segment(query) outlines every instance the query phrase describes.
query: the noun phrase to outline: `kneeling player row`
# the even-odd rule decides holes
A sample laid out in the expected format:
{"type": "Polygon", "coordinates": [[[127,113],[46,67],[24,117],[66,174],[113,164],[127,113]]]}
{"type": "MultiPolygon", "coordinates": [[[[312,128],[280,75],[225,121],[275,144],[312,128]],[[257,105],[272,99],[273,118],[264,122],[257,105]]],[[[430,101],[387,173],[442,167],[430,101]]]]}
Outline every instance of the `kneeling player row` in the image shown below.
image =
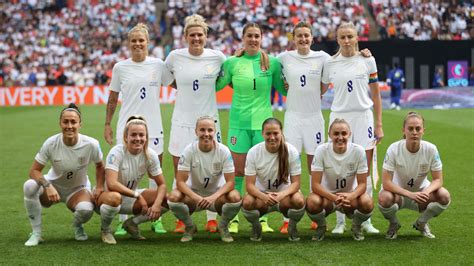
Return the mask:
{"type": "MultiPolygon", "coordinates": [[[[234,167],[231,154],[227,147],[214,140],[215,129],[214,120],[209,117],[200,118],[196,124],[197,141],[188,146],[181,157],[173,191],[167,197],[165,184],[157,154],[147,146],[148,136],[146,123],[143,118],[133,116],[128,119],[124,133],[124,143],[114,146],[107,157],[105,171],[99,145],[95,139],[79,134],[81,119],[80,111],[74,104],[61,111],[60,122],[62,133],[49,138],[35,158],[29,180],[24,184],[25,204],[33,231],[25,245],[34,246],[41,242],[41,205],[47,207],[59,201],[65,202],[74,213],[73,226],[76,240],[87,240],[82,224],[91,218],[95,205],[101,216],[102,241],[114,245],[116,241],[111,233],[110,224],[117,213],[132,214],[136,215],[123,223],[125,228],[134,238],[143,239],[137,227],[142,222],[159,218],[169,208],[186,226],[181,242],[191,241],[196,228],[190,216],[195,211],[206,209],[216,211],[222,216],[218,228],[223,242],[232,242],[233,238],[228,231],[228,222],[241,210],[252,226],[251,241],[261,241],[262,232],[258,217],[272,211],[279,211],[289,218],[289,241],[298,241],[297,224],[306,212],[319,226],[312,240],[323,240],[326,229],[325,216],[337,209],[353,218],[352,234],[355,240],[364,240],[360,224],[371,216],[373,205],[372,199],[366,193],[367,162],[363,148],[349,141],[351,131],[348,124],[342,119],[336,119],[331,125],[329,131],[330,142],[317,147],[311,167],[311,193],[306,200],[300,190],[301,163],[299,154],[293,146],[284,140],[281,122],[273,118],[266,119],[262,126],[262,133],[265,141],[255,146],[249,151],[245,168],[247,194],[241,199],[240,195],[234,188],[234,167]],[[92,194],[86,173],[88,163],[96,162],[97,185],[92,194]],[[137,185],[146,172],[158,184],[158,189],[137,189],[137,185]],[[42,177],[41,170],[49,160],[53,166],[46,176],[42,177]]],[[[421,140],[424,130],[422,116],[410,112],[404,122],[403,132],[406,138],[391,145],[384,162],[383,183],[384,187],[379,194],[379,209],[390,222],[386,237],[394,240],[400,225],[395,215],[398,208],[410,208],[422,212],[414,226],[426,236],[433,237],[428,228],[427,221],[448,207],[450,200],[449,192],[442,187],[441,161],[434,145],[421,140]],[[427,180],[428,171],[432,172],[433,182],[427,180]]]]}

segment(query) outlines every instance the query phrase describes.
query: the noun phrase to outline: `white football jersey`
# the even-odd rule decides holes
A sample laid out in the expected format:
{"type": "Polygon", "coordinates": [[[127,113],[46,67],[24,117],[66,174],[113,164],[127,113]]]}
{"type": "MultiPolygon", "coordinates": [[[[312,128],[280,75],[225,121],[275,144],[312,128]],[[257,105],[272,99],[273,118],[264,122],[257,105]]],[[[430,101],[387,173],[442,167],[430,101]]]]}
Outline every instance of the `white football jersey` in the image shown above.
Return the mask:
{"type": "Polygon", "coordinates": [[[216,80],[220,71],[221,66],[225,59],[224,53],[216,50],[205,49],[200,56],[194,56],[190,54],[187,48],[172,50],[166,59],[165,64],[174,76],[177,86],[176,100],[172,117],[172,123],[183,126],[194,127],[198,118],[202,116],[210,116],[218,120],[218,115],[216,95],[216,80]]]}
{"type": "Polygon", "coordinates": [[[151,176],[156,176],[162,174],[162,170],[160,164],[157,154],[149,147],[147,151],[149,156],[148,162],[143,152],[137,155],[130,154],[123,144],[118,144],[112,148],[107,156],[105,169],[109,169],[118,172],[118,181],[132,190],[135,190],[143,176],[149,172],[151,176]]]}
{"type": "Polygon", "coordinates": [[[288,142],[287,145],[289,156],[289,171],[290,175],[288,178],[288,183],[284,184],[280,184],[278,181],[278,167],[279,169],[278,153],[271,153],[266,150],[265,142],[261,142],[250,149],[247,155],[245,170],[245,176],[256,176],[256,187],[261,191],[268,191],[275,192],[285,190],[291,183],[291,176],[301,175],[301,162],[299,154],[296,148],[288,142]]]}
{"type": "Polygon", "coordinates": [[[162,122],[159,97],[162,84],[167,87],[173,80],[173,76],[166,67],[161,59],[148,57],[142,62],[135,62],[129,59],[116,63],[113,68],[112,79],[108,90],[121,93],[122,99],[122,105],[120,110],[116,133],[117,139],[122,139],[125,126],[128,118],[133,115],[140,115],[145,118],[148,126],[149,138],[158,138],[164,136],[162,122]]]}
{"type": "Polygon", "coordinates": [[[99,143],[96,139],[89,137],[85,135],[79,134],[78,141],[75,146],[68,146],[64,144],[62,133],[49,137],[44,143],[40,151],[36,154],[35,159],[39,164],[46,165],[50,160],[51,164],[51,168],[45,176],[46,180],[54,181],[55,186],[59,186],[62,189],[72,188],[82,186],[86,186],[89,181],[87,174],[87,168],[90,163],[101,163],[103,155],[99,143]]]}
{"type": "Polygon", "coordinates": [[[389,147],[386,154],[383,165],[383,169],[393,172],[393,182],[397,185],[407,190],[414,192],[419,191],[430,184],[427,178],[429,171],[442,171],[442,163],[437,149],[435,145],[429,142],[421,140],[419,152],[413,153],[409,152],[406,147],[406,140],[403,139],[392,144],[389,147]]]}
{"type": "Polygon", "coordinates": [[[189,187],[201,196],[210,196],[226,183],[224,175],[226,173],[234,173],[234,166],[232,157],[229,149],[221,143],[215,142],[216,148],[209,152],[202,152],[198,147],[198,141],[195,141],[187,146],[183,152],[178,164],[178,171],[189,171],[189,177],[186,183],[189,187]]]}
{"type": "Polygon", "coordinates": [[[363,174],[368,172],[367,160],[365,151],[363,147],[357,144],[352,143],[348,143],[347,149],[344,154],[338,154],[334,152],[332,143],[324,143],[317,147],[314,156],[311,166],[311,171],[318,171],[323,172],[323,176],[321,182],[324,188],[325,188],[332,193],[341,192],[351,192],[357,187],[357,174],[363,174]]]}
{"type": "Polygon", "coordinates": [[[337,57],[329,59],[324,65],[322,81],[325,84],[333,84],[334,90],[334,99],[331,107],[331,111],[336,112],[351,112],[364,111],[371,108],[373,106],[373,102],[369,96],[369,78],[371,75],[376,77],[377,69],[374,57],[370,57],[366,58],[361,55],[357,55],[350,57],[345,57],[340,54],[337,57]]]}
{"type": "Polygon", "coordinates": [[[296,51],[287,51],[280,54],[278,57],[282,66],[282,72],[286,81],[289,85],[288,93],[286,102],[287,108],[287,112],[294,112],[306,114],[321,114],[321,80],[324,62],[331,58],[328,54],[322,51],[311,51],[306,55],[301,55],[296,51]]]}

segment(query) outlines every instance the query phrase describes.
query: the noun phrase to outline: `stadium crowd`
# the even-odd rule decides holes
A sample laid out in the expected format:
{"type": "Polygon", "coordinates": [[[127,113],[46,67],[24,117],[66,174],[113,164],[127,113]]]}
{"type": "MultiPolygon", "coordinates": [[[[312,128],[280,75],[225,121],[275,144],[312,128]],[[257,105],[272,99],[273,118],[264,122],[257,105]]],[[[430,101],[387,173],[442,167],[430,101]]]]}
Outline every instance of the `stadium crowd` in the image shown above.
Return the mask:
{"type": "Polygon", "coordinates": [[[474,34],[472,27],[472,14],[474,11],[472,4],[468,1],[442,1],[438,0],[434,1],[421,1],[409,0],[401,1],[375,0],[370,5],[372,13],[376,19],[377,24],[379,28],[379,34],[382,39],[392,38],[403,39],[409,39],[417,41],[436,40],[470,40],[474,34]],[[452,4],[452,2],[462,2],[459,4],[452,4]]]}
{"type": "MultiPolygon", "coordinates": [[[[356,26],[360,40],[369,40],[369,20],[362,4],[357,1],[341,1],[337,2],[316,0],[304,1],[295,0],[221,1],[195,1],[173,0],[168,1],[168,8],[159,21],[155,13],[155,6],[152,0],[142,1],[58,1],[53,5],[48,5],[46,1],[29,0],[0,5],[0,86],[17,86],[74,85],[79,86],[109,84],[113,64],[129,56],[124,44],[127,30],[138,22],[143,22],[151,27],[150,33],[152,37],[150,49],[152,56],[164,59],[171,50],[186,46],[182,37],[185,16],[198,12],[205,17],[211,28],[208,38],[208,47],[222,51],[226,55],[232,54],[239,45],[243,25],[250,20],[262,25],[265,30],[262,47],[271,54],[277,54],[287,49],[291,49],[291,29],[297,21],[308,21],[312,24],[315,41],[321,42],[335,39],[334,33],[337,26],[344,21],[352,21],[356,26]],[[172,34],[171,42],[163,37],[168,30],[172,34]]],[[[454,4],[438,1],[425,2],[419,4],[415,1],[389,1],[373,0],[370,6],[379,27],[380,38],[406,38],[416,40],[428,40],[432,39],[451,40],[472,39],[472,31],[470,15],[473,11],[472,5],[464,4],[454,4]]]]}

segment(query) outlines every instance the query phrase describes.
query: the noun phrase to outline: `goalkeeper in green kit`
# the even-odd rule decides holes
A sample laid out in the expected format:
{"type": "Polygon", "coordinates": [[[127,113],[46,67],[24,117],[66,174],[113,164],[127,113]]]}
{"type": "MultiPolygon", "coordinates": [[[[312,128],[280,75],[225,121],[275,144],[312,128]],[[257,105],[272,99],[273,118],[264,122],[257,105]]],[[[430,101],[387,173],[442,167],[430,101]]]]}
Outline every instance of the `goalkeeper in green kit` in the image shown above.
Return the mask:
{"type": "MultiPolygon", "coordinates": [[[[243,182],[245,163],[248,150],[253,146],[263,141],[261,129],[263,121],[268,118],[272,117],[272,112],[270,98],[272,86],[285,95],[284,83],[281,77],[281,66],[278,59],[267,55],[260,47],[262,39],[262,28],[257,24],[253,23],[249,23],[244,26],[242,40],[243,38],[244,48],[236,52],[235,56],[230,57],[224,62],[222,72],[217,81],[217,91],[230,84],[233,89],[233,94],[230,112],[228,138],[227,144],[231,151],[235,167],[235,189],[239,191],[243,195],[243,182]]],[[[260,220],[263,232],[271,232],[274,230],[268,226],[267,217],[263,216],[260,220]]],[[[229,231],[232,233],[238,233],[238,216],[229,224],[229,231]]]]}

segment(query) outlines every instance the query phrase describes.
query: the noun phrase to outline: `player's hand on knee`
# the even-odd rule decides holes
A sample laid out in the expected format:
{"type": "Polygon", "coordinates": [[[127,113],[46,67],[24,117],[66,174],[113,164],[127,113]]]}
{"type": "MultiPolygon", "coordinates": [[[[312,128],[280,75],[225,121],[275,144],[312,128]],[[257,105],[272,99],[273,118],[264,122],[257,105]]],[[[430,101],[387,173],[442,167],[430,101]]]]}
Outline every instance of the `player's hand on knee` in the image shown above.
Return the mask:
{"type": "Polygon", "coordinates": [[[155,206],[155,203],[152,207],[148,208],[147,215],[149,218],[149,219],[153,221],[158,219],[161,215],[161,206],[155,206]]]}
{"type": "Polygon", "coordinates": [[[60,197],[57,191],[53,185],[50,185],[50,186],[46,188],[46,193],[48,197],[48,200],[52,202],[56,203],[60,201],[60,197]]]}
{"type": "Polygon", "coordinates": [[[210,207],[211,206],[211,202],[209,202],[207,198],[200,198],[202,199],[198,202],[197,206],[202,209],[206,209],[210,207]]]}
{"type": "Polygon", "coordinates": [[[427,203],[429,200],[429,194],[428,194],[424,192],[416,192],[415,195],[416,196],[415,201],[418,203],[427,203]]]}

